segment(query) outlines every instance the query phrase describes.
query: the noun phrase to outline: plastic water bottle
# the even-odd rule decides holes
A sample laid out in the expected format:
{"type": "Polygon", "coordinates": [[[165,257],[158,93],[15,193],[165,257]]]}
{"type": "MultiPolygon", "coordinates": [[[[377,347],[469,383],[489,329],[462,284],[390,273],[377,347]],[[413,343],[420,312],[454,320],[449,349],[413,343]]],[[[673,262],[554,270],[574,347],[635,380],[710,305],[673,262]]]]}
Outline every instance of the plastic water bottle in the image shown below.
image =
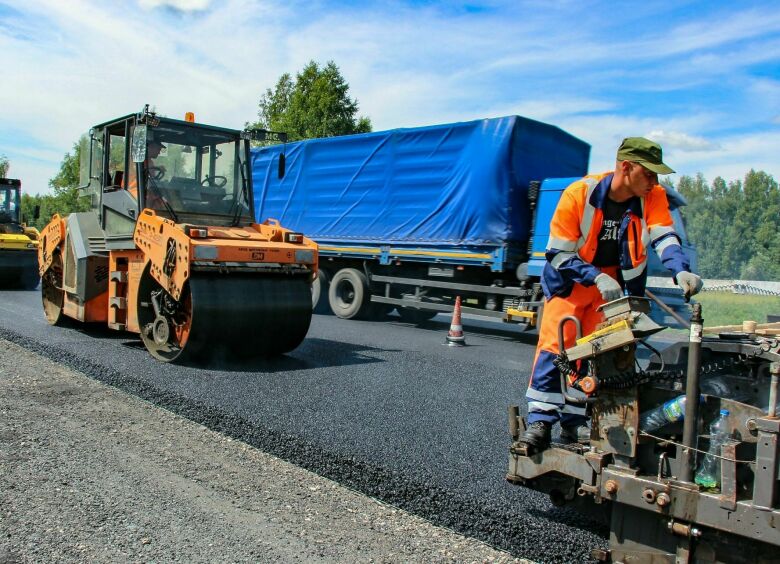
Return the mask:
{"type": "Polygon", "coordinates": [[[721,467],[721,459],[713,455],[721,455],[721,446],[730,438],[729,423],[729,411],[725,409],[721,409],[719,417],[710,425],[710,442],[708,452],[704,457],[695,476],[695,483],[707,489],[713,489],[718,487],[720,483],[721,467]]]}
{"type": "Polygon", "coordinates": [[[670,400],[663,404],[640,414],[639,426],[641,430],[648,432],[656,430],[670,423],[676,422],[684,419],[686,399],[686,395],[682,395],[670,400]]]}

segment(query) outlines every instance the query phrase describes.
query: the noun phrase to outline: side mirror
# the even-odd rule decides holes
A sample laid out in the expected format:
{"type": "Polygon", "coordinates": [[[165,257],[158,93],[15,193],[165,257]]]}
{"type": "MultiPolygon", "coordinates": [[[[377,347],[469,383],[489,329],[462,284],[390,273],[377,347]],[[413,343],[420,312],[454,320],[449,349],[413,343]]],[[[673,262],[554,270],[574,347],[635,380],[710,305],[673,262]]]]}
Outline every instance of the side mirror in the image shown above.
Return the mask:
{"type": "Polygon", "coordinates": [[[132,139],[131,150],[131,154],[133,162],[138,163],[143,163],[146,158],[147,140],[147,126],[144,124],[140,124],[135,127],[132,139]]]}
{"type": "Polygon", "coordinates": [[[284,177],[286,170],[286,157],[284,153],[280,153],[279,157],[278,166],[278,178],[281,179],[284,177]]]}
{"type": "Polygon", "coordinates": [[[33,218],[34,220],[38,220],[40,216],[40,205],[35,205],[34,207],[33,214],[33,218]]]}

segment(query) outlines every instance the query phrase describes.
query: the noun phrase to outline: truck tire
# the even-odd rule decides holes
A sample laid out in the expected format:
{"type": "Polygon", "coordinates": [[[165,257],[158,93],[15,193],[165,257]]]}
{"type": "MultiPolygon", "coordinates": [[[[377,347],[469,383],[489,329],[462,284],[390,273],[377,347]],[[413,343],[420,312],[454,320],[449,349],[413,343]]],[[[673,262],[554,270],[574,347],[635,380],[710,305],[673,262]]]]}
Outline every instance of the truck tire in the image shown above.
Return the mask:
{"type": "Polygon", "coordinates": [[[319,269],[317,277],[312,284],[312,302],[313,312],[319,314],[327,314],[331,312],[329,302],[330,275],[327,270],[319,269]]]}
{"type": "Polygon", "coordinates": [[[366,317],[371,311],[370,293],[366,276],[359,270],[351,268],[345,268],[338,271],[332,278],[328,293],[330,308],[336,316],[345,319],[358,319],[366,317]]]}

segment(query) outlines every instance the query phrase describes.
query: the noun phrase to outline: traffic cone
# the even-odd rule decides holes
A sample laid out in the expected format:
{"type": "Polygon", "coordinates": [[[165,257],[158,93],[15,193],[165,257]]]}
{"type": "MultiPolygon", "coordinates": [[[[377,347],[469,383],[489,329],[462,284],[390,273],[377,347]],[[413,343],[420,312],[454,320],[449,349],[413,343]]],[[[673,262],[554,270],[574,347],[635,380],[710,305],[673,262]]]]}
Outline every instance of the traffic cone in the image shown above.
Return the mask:
{"type": "Polygon", "coordinates": [[[451,325],[446,339],[448,346],[465,346],[465,338],[461,322],[461,299],[459,295],[456,299],[451,325]]]}

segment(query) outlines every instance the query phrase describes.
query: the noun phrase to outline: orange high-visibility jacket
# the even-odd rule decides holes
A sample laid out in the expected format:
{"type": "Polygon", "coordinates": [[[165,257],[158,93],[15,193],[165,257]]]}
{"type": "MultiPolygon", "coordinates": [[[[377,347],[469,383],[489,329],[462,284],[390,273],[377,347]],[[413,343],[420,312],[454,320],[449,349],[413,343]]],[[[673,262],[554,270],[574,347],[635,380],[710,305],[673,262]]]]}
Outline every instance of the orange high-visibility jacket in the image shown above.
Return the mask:
{"type": "MultiPolygon", "coordinates": [[[[591,263],[595,256],[603,220],[603,207],[611,185],[613,172],[597,175],[590,175],[568,186],[563,193],[551,222],[546,254],[547,262],[543,271],[542,284],[546,297],[567,296],[575,283],[591,286],[601,271],[591,263]]],[[[682,251],[680,240],[674,229],[665,190],[657,184],[645,198],[634,197],[630,200],[628,208],[621,221],[618,232],[620,281],[631,295],[644,296],[647,273],[646,269],[648,248],[652,247],[663,263],[676,277],[679,272],[690,270],[689,261],[682,251]]]]}

